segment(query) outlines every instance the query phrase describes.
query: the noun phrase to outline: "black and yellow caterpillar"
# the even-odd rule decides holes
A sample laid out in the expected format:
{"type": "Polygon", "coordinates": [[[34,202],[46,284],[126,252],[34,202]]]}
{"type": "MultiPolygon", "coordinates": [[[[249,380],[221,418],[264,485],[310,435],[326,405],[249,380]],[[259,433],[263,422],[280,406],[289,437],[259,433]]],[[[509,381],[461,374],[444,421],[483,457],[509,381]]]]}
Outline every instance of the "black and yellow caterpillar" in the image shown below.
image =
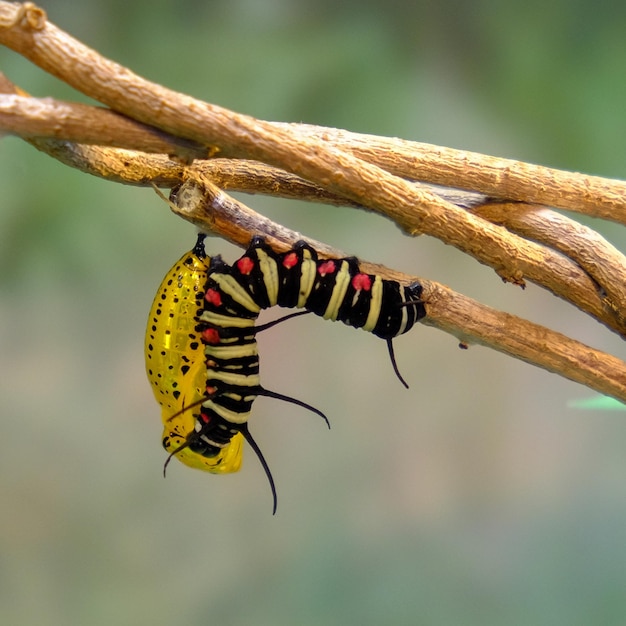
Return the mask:
{"type": "MultiPolygon", "coordinates": [[[[189,357],[190,364],[178,359],[166,391],[178,397],[164,421],[166,430],[192,411],[194,424],[180,445],[174,445],[174,432],[164,436],[164,445],[170,453],[189,465],[210,471],[237,471],[232,460],[229,465],[227,456],[237,438],[243,436],[255,451],[267,474],[276,507],[276,491],[269,468],[248,429],[248,420],[254,399],[260,394],[301,405],[327,419],[319,410],[296,399],[266,390],[260,384],[256,333],[275,324],[255,325],[260,310],[274,306],[305,309],[288,317],[308,312],[366,330],[386,340],[394,371],[406,386],[397,369],[391,339],[406,332],[426,314],[421,296],[423,287],[418,283],[407,285],[361,272],[356,257],[320,260],[315,250],[303,241],[287,252],[275,252],[261,237],[253,239],[243,256],[230,266],[218,256],[208,261],[205,284],[194,296],[196,310],[192,329],[188,328],[185,358],[189,357]],[[197,354],[198,337],[204,346],[204,355],[197,354]],[[204,391],[199,385],[200,372],[204,372],[204,391]],[[169,388],[175,382],[178,394],[169,388]]],[[[149,323],[146,357],[153,365],[147,369],[155,391],[162,392],[159,376],[167,380],[155,365],[156,343],[163,349],[163,338],[158,326],[152,331],[149,323]]],[[[201,236],[191,254],[193,259],[205,259],[201,236]]],[[[158,294],[150,318],[158,320],[158,300],[168,298],[158,294]]],[[[186,310],[184,327],[189,327],[190,313],[186,310]]],[[[193,262],[185,264],[184,257],[178,265],[193,266],[193,262]]],[[[176,442],[181,441],[178,431],[176,442]]]]}

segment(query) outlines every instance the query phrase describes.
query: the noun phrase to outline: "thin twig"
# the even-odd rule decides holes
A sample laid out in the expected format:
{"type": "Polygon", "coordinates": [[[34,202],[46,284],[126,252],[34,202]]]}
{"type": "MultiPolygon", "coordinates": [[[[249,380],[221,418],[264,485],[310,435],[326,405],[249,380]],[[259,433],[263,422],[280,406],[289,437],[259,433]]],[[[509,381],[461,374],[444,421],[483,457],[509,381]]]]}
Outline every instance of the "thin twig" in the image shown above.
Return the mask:
{"type": "Polygon", "coordinates": [[[424,143],[357,133],[302,124],[279,124],[285,128],[290,128],[294,134],[308,138],[319,138],[331,146],[345,150],[366,161],[374,163],[392,173],[404,177],[481,192],[491,197],[521,201],[530,204],[540,204],[573,211],[595,217],[613,221],[626,225],[626,181],[599,177],[550,168],[544,166],[424,143]]]}
{"type": "Polygon", "coordinates": [[[189,141],[170,136],[162,131],[134,121],[110,110],[76,103],[66,103],[50,98],[35,98],[18,95],[0,94],[0,126],[4,131],[18,135],[24,138],[38,138],[59,139],[131,149],[140,149],[146,152],[155,153],[174,154],[180,159],[190,162],[196,158],[206,158],[207,150],[189,141]]]}

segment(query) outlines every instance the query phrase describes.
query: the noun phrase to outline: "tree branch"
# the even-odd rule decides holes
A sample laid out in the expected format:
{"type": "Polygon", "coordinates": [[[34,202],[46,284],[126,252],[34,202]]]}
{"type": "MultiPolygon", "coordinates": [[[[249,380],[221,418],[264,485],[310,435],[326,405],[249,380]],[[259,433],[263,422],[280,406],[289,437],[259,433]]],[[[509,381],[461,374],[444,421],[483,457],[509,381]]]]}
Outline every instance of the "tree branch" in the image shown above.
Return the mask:
{"type": "MultiPolygon", "coordinates": [[[[408,283],[418,280],[423,284],[426,297],[428,316],[424,323],[453,335],[463,342],[483,345],[533,364],[585,385],[599,392],[620,399],[626,398],[626,364],[615,357],[592,348],[552,330],[510,314],[491,308],[435,282],[393,271],[379,265],[363,262],[360,264],[366,272],[374,272],[386,278],[408,283]]],[[[224,192],[209,180],[194,175],[173,194],[172,210],[202,229],[217,233],[234,243],[246,246],[250,232],[262,234],[274,248],[283,251],[289,249],[300,239],[304,239],[324,256],[338,258],[346,255],[318,241],[309,239],[266,218],[224,192]]]]}
{"type": "MultiPolygon", "coordinates": [[[[620,334],[624,334],[625,327],[620,305],[626,297],[626,288],[622,279],[609,276],[595,282],[577,264],[556,251],[533,243],[541,237],[526,228],[524,235],[528,239],[516,238],[506,229],[493,225],[490,232],[486,226],[474,226],[469,232],[479,231],[480,241],[474,244],[476,258],[495,269],[506,280],[522,284],[525,277],[574,304],[620,334]],[[505,265],[499,253],[503,245],[510,253],[508,257],[514,265],[505,265]],[[494,243],[489,240],[489,233],[498,240],[494,243]]],[[[28,121],[37,115],[22,116],[20,125],[14,122],[9,130],[20,128],[26,137],[38,137],[33,143],[67,163],[95,173],[110,172],[118,179],[144,184],[150,182],[171,187],[180,182],[184,170],[180,163],[163,157],[142,155],[139,162],[129,153],[70,146],[66,143],[42,141],[40,137],[59,136],[59,127],[73,131],[72,137],[91,142],[95,136],[93,128],[106,127],[108,120],[115,120],[107,127],[124,131],[136,124],[135,132],[130,134],[128,145],[133,146],[136,140],[146,151],[153,148],[157,131],[106,110],[74,104],[55,104],[48,107],[40,106],[40,100],[34,99],[34,105],[22,107],[39,115],[43,109],[48,123],[60,112],[73,120],[79,118],[82,111],[89,110],[86,119],[78,124],[64,124],[60,118],[46,136],[39,119],[29,128],[28,121]]],[[[357,202],[328,191],[295,175],[261,163],[240,160],[214,159],[210,161],[198,161],[197,170],[221,183],[224,188],[311,199],[336,204],[359,206],[357,202]],[[252,188],[246,188],[242,181],[253,181],[252,188]]],[[[415,189],[438,198],[448,206],[457,199],[446,192],[439,191],[402,180],[415,189]]],[[[465,233],[452,242],[436,229],[431,233],[467,252],[471,240],[465,233]]],[[[117,145],[123,141],[123,131],[117,138],[103,132],[102,143],[117,145]]],[[[409,213],[404,218],[405,229],[416,230],[415,216],[409,213]]],[[[171,138],[166,145],[173,150],[177,145],[177,138],[171,138]]],[[[475,213],[483,216],[496,215],[492,210],[475,213]]],[[[484,196],[474,196],[474,203],[485,202],[484,196]]],[[[460,199],[468,206],[472,199],[464,196],[460,199]]],[[[18,96],[3,96],[13,103],[18,96]]],[[[509,231],[517,232],[509,223],[509,231]]],[[[19,102],[28,101],[22,97],[19,102]]]]}
{"type": "Polygon", "coordinates": [[[476,207],[475,212],[490,221],[505,226],[508,230],[560,252],[578,265],[601,289],[600,294],[604,294],[603,305],[613,309],[623,323],[626,310],[626,258],[618,250],[592,229],[577,222],[561,214],[541,206],[534,206],[523,203],[492,203],[476,207]]]}
{"type": "MultiPolygon", "coordinates": [[[[0,129],[20,136],[65,163],[101,177],[130,184],[172,187],[183,183],[176,213],[244,246],[254,232],[263,233],[278,246],[288,244],[295,234],[239,206],[235,215],[221,210],[235,202],[218,188],[298,198],[367,209],[387,216],[409,235],[428,234],[454,246],[492,268],[504,279],[521,285],[529,279],[586,312],[619,335],[626,336],[626,258],[593,231],[538,204],[549,205],[626,224],[626,183],[431,145],[304,125],[266,122],[206,103],[150,82],[98,54],[48,22],[44,12],[31,3],[15,4],[0,1],[0,41],[75,88],[112,109],[32,98],[5,80],[0,83],[0,129]],[[194,208],[179,201],[207,197],[194,208]],[[425,183],[443,184],[467,191],[443,190],[425,183]]],[[[557,333],[484,306],[422,278],[429,316],[426,322],[466,341],[482,343],[626,401],[624,363],[557,333]]],[[[315,248],[332,256],[338,253],[316,242],[315,248]]],[[[383,276],[393,274],[382,267],[383,276]]]]}
{"type": "Polygon", "coordinates": [[[204,158],[208,156],[207,151],[193,142],[170,136],[155,128],[135,122],[111,110],[93,107],[76,103],[66,103],[50,98],[41,99],[18,95],[9,95],[3,94],[0,98],[0,126],[4,131],[18,135],[25,139],[35,138],[61,139],[90,144],[97,144],[156,153],[175,154],[180,160],[191,161],[196,158],[204,158]]]}
{"type": "Polygon", "coordinates": [[[620,223],[626,226],[626,181],[604,178],[549,168],[544,166],[423,143],[356,133],[307,125],[280,124],[300,136],[311,138],[318,137],[334,147],[346,150],[366,161],[376,164],[391,173],[411,179],[423,180],[442,185],[477,191],[492,197],[519,201],[531,204],[542,204],[620,223]]]}
{"type": "MultiPolygon", "coordinates": [[[[106,109],[47,98],[43,99],[32,98],[0,72],[0,130],[22,137],[36,147],[65,163],[88,173],[126,184],[148,185],[153,182],[161,186],[174,186],[181,183],[184,169],[180,164],[191,158],[198,159],[193,167],[225,189],[319,202],[343,206],[366,208],[351,200],[326,190],[289,172],[256,161],[225,159],[200,160],[206,156],[206,149],[194,142],[183,140],[106,109]],[[167,159],[161,154],[142,155],[137,152],[173,154],[176,160],[167,159]],[[132,158],[140,159],[140,166],[130,167],[128,161],[132,158]],[[103,146],[121,146],[121,150],[108,150],[103,146]],[[82,144],[98,144],[91,150],[82,144]]],[[[438,195],[448,201],[466,208],[479,205],[487,200],[483,194],[440,187],[414,181],[413,184],[438,195]]]]}

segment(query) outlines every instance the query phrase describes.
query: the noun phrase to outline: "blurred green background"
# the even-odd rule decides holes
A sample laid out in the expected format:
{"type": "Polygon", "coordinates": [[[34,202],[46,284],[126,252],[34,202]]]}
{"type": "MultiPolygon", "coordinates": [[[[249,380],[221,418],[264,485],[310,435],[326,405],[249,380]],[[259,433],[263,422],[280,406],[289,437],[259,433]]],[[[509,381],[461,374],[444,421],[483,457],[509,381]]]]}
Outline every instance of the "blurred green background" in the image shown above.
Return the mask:
{"type": "MultiPolygon", "coordinates": [[[[0,462],[0,622],[9,625],[276,625],[623,624],[626,606],[626,414],[568,409],[568,402],[593,395],[588,389],[478,347],[460,351],[454,338],[422,326],[396,341],[398,364],[412,387],[406,392],[393,376],[384,344],[370,335],[316,319],[297,319],[260,336],[264,385],[315,404],[330,416],[332,429],[299,408],[259,398],[250,425],[272,468],[279,492],[278,514],[273,519],[267,480],[249,449],[240,474],[218,478],[173,463],[163,481],[160,414],[143,372],[143,331],[152,297],[164,273],[194,241],[193,227],[174,217],[152,191],[111,184],[69,169],[14,138],[3,138],[0,153],[0,332],[2,439],[0,462]]],[[[117,0],[41,1],[51,20],[92,47],[152,80],[241,112],[279,121],[300,121],[407,138],[613,177],[626,178],[625,3],[584,0],[544,2],[341,2],[117,0]]],[[[248,203],[294,228],[360,256],[439,281],[490,304],[543,323],[621,356],[626,354],[616,337],[532,285],[523,292],[454,250],[426,238],[411,240],[379,217],[349,211],[248,196],[248,203]]],[[[7,49],[1,49],[1,70],[35,96],[80,97],[7,49]]],[[[626,250],[624,228],[596,224],[615,245],[626,250]]],[[[209,245],[232,261],[239,251],[216,240],[209,245]]]]}

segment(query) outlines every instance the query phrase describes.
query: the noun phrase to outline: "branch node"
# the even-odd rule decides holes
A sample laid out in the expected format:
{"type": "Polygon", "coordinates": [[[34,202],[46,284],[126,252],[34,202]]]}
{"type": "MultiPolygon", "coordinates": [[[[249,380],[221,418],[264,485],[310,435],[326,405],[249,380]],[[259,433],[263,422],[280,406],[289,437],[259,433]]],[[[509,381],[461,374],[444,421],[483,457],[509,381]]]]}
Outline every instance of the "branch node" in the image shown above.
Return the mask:
{"type": "Polygon", "coordinates": [[[37,31],[44,29],[47,19],[46,11],[31,2],[26,2],[19,5],[15,5],[15,14],[0,18],[0,27],[10,29],[19,26],[26,30],[37,31]]]}
{"type": "Polygon", "coordinates": [[[497,275],[501,278],[504,283],[510,283],[525,289],[526,285],[526,281],[524,279],[524,275],[521,269],[512,270],[505,268],[496,268],[495,271],[497,275]]]}

